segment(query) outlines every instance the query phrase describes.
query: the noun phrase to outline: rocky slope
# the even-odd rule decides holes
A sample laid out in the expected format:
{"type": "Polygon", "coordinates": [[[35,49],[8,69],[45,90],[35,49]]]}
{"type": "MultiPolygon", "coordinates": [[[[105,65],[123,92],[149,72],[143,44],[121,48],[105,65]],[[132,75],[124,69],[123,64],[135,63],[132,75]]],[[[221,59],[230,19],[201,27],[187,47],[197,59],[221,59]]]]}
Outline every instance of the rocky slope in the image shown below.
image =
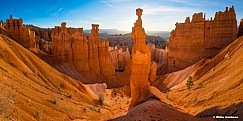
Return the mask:
{"type": "Polygon", "coordinates": [[[129,99],[126,97],[117,96],[114,98],[110,98],[110,92],[103,95],[106,99],[102,102],[97,100],[103,92],[106,86],[101,86],[97,85],[91,86],[85,86],[81,83],[61,73],[40,59],[31,52],[20,45],[11,39],[4,35],[0,34],[0,79],[0,120],[18,120],[22,121],[27,120],[31,121],[42,120],[65,120],[65,121],[77,119],[96,120],[105,119],[114,115],[113,112],[125,111],[120,109],[121,108],[113,105],[118,104],[128,107],[129,102],[123,101],[129,99]],[[93,90],[100,90],[98,93],[93,90]]]}
{"type": "Polygon", "coordinates": [[[243,49],[243,37],[240,37],[222,51],[211,60],[203,60],[192,66],[180,71],[169,74],[163,76],[152,84],[161,90],[168,93],[164,93],[167,100],[170,100],[173,105],[190,114],[195,115],[202,117],[210,117],[214,115],[239,115],[242,120],[243,116],[242,106],[243,98],[242,94],[243,90],[243,75],[241,74],[243,71],[243,55],[242,57],[243,49]],[[191,91],[187,90],[186,84],[189,76],[191,76],[194,84],[191,91]]]}

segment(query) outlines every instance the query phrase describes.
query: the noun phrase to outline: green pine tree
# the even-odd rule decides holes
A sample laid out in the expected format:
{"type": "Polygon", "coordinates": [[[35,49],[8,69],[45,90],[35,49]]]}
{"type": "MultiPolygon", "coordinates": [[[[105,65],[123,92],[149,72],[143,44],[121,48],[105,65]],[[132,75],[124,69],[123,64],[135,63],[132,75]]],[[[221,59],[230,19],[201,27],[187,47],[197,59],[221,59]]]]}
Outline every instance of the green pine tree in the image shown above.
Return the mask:
{"type": "Polygon", "coordinates": [[[194,85],[192,79],[191,75],[190,77],[189,75],[186,85],[187,85],[187,89],[190,90],[193,85],[194,85]]]}

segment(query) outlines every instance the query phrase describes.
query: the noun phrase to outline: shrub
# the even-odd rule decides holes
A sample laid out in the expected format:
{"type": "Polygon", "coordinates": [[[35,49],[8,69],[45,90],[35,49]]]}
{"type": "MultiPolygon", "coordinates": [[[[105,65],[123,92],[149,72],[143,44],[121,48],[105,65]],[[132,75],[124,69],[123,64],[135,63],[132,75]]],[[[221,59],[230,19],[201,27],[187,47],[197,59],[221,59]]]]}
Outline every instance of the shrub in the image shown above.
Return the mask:
{"type": "Polygon", "coordinates": [[[38,76],[38,72],[36,68],[35,71],[35,76],[38,76]]]}
{"type": "Polygon", "coordinates": [[[201,81],[198,85],[198,88],[203,88],[204,86],[202,82],[201,81]]]}
{"type": "Polygon", "coordinates": [[[28,73],[24,71],[23,70],[23,73],[27,78],[28,74],[28,73]]]}
{"type": "Polygon", "coordinates": [[[191,75],[190,77],[189,75],[186,85],[187,85],[187,89],[190,90],[193,85],[194,85],[192,79],[191,75]]]}
{"type": "Polygon", "coordinates": [[[17,67],[14,63],[10,63],[11,66],[15,68],[17,67]]]}
{"type": "Polygon", "coordinates": [[[101,104],[102,105],[104,101],[104,95],[100,95],[99,98],[99,104],[101,104]]]}
{"type": "Polygon", "coordinates": [[[65,84],[61,82],[60,84],[60,88],[63,89],[67,88],[66,87],[66,85],[65,84]]]}

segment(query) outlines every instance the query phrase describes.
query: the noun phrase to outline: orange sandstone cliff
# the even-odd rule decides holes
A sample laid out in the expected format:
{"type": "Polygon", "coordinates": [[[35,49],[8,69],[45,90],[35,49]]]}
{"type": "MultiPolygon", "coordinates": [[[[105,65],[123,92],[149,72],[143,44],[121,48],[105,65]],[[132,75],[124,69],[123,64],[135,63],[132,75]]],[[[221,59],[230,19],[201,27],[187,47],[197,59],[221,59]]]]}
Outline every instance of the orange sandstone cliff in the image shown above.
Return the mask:
{"type": "Polygon", "coordinates": [[[101,74],[108,77],[113,76],[115,72],[115,68],[113,64],[112,65],[111,57],[109,51],[109,42],[107,41],[100,41],[100,36],[98,27],[100,26],[96,24],[92,24],[92,27],[91,32],[89,36],[89,40],[87,40],[87,36],[83,33],[83,28],[67,28],[65,22],[63,22],[60,28],[60,26],[56,26],[53,30],[51,35],[52,41],[52,54],[56,57],[63,62],[71,64],[73,64],[76,69],[80,72],[86,71],[91,71],[96,74],[99,75],[101,74]]]}
{"type": "Polygon", "coordinates": [[[111,57],[109,51],[109,41],[101,41],[100,38],[99,29],[99,25],[97,24],[92,24],[92,27],[91,32],[89,36],[88,46],[89,48],[89,63],[90,69],[96,73],[96,74],[100,74],[104,75],[108,77],[113,76],[115,73],[115,68],[113,64],[112,63],[111,57]]]}
{"type": "Polygon", "coordinates": [[[233,6],[228,9],[228,6],[224,12],[216,12],[214,19],[208,20],[205,19],[205,14],[199,13],[193,15],[192,20],[188,17],[186,18],[185,23],[176,23],[176,28],[171,33],[167,47],[168,47],[168,58],[169,72],[176,71],[187,67],[195,63],[204,58],[211,58],[221,51],[220,50],[228,45],[234,40],[236,39],[237,29],[237,24],[235,11],[233,6]]]}
{"type": "Polygon", "coordinates": [[[147,45],[149,48],[151,52],[151,61],[155,61],[157,65],[156,67],[157,69],[156,73],[160,75],[162,74],[166,74],[167,72],[168,65],[168,61],[167,54],[168,54],[167,49],[160,49],[155,47],[155,44],[151,43],[147,44],[147,45]]]}
{"type": "Polygon", "coordinates": [[[23,22],[22,18],[18,19],[13,19],[13,18],[11,14],[10,19],[6,19],[6,32],[17,42],[26,48],[36,48],[35,37],[35,33],[28,28],[24,26],[23,27],[23,22]]]}
{"type": "Polygon", "coordinates": [[[112,61],[112,64],[116,67],[114,68],[118,71],[124,71],[126,66],[130,63],[131,60],[131,56],[128,48],[126,48],[125,52],[123,48],[119,48],[118,50],[117,46],[114,47],[110,47],[110,53],[112,61]]]}
{"type": "Polygon", "coordinates": [[[69,32],[67,31],[70,29],[66,28],[66,24],[64,21],[61,25],[61,27],[56,26],[52,32],[52,36],[51,34],[52,40],[52,54],[56,56],[59,59],[64,62],[68,62],[68,63],[72,64],[73,57],[71,56],[73,56],[72,47],[71,36],[69,32]]]}
{"type": "Polygon", "coordinates": [[[51,38],[52,28],[40,28],[36,26],[32,25],[26,25],[29,29],[30,27],[30,30],[35,32],[35,34],[36,48],[37,48],[42,51],[48,54],[51,54],[51,38]]]}

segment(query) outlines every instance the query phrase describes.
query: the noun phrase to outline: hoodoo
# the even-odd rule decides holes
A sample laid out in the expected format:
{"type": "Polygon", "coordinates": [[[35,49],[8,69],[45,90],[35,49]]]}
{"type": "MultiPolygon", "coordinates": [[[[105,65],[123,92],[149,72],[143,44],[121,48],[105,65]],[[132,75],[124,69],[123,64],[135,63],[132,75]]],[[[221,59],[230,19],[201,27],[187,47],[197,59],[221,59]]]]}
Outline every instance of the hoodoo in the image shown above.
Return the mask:
{"type": "Polygon", "coordinates": [[[141,18],[143,10],[139,8],[137,9],[136,10],[136,15],[138,16],[138,20],[134,23],[134,28],[133,26],[131,35],[133,40],[134,40],[134,44],[132,48],[132,57],[131,72],[130,83],[131,91],[131,95],[132,99],[130,107],[134,106],[142,102],[144,98],[149,92],[149,88],[150,84],[148,78],[149,78],[150,66],[151,57],[151,53],[149,49],[146,44],[145,40],[146,38],[146,34],[143,27],[142,26],[142,20],[141,18]]]}
{"type": "Polygon", "coordinates": [[[112,63],[109,51],[109,41],[100,41],[99,26],[98,24],[92,24],[92,27],[91,32],[89,36],[89,40],[86,39],[86,36],[83,31],[83,28],[68,28],[67,29],[65,21],[60,26],[56,26],[52,32],[52,54],[62,61],[68,63],[73,64],[76,69],[80,72],[87,71],[91,71],[98,75],[101,74],[109,77],[115,74],[115,68],[112,63]]]}

